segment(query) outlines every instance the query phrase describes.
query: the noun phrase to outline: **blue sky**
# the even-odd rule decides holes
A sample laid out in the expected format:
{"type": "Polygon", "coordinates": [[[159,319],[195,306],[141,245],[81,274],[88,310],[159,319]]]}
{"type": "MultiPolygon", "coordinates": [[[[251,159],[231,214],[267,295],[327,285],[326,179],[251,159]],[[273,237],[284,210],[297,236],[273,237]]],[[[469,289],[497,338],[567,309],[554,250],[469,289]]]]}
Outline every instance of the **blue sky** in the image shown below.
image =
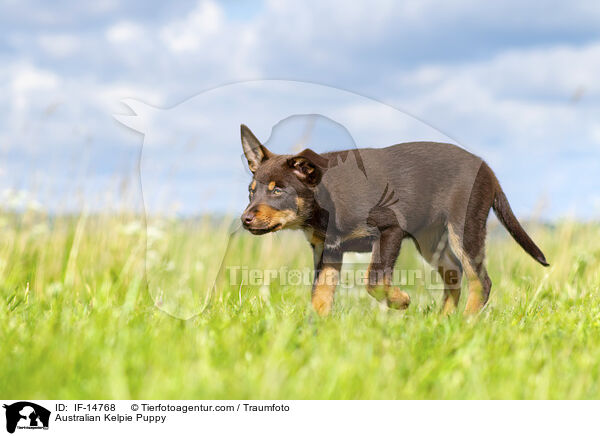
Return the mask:
{"type": "MultiPolygon", "coordinates": [[[[119,100],[132,97],[158,107],[171,107],[207,89],[239,81],[259,79],[286,79],[312,82],[338,87],[381,101],[418,117],[484,158],[494,168],[516,212],[522,216],[599,218],[600,214],[600,36],[600,4],[596,1],[489,2],[459,1],[281,2],[277,1],[121,2],[116,1],[62,2],[4,1],[0,10],[0,201],[36,201],[40,207],[56,210],[80,207],[103,208],[118,202],[136,203],[135,192],[125,197],[123,185],[135,186],[135,166],[142,138],[114,121],[112,114],[127,112],[119,100]]],[[[399,130],[397,142],[432,138],[406,137],[408,131],[399,130]]]]}

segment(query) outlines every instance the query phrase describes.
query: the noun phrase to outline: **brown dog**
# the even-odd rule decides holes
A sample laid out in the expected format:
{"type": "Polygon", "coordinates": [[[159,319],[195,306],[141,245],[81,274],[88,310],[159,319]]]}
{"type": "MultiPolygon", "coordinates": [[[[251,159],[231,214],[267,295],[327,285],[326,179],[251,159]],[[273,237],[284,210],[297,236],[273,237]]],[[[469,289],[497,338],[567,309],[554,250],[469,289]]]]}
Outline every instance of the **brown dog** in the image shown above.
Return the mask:
{"type": "Polygon", "coordinates": [[[492,207],[500,221],[523,249],[544,266],[548,264],[542,252],[530,238],[515,217],[494,173],[480,158],[454,145],[442,143],[424,142],[403,143],[380,149],[360,149],[319,154],[307,149],[296,155],[275,155],[265,148],[246,126],[241,125],[241,136],[244,153],[254,177],[249,187],[250,202],[241,218],[244,228],[257,235],[286,228],[303,230],[313,249],[315,273],[312,295],[312,305],[321,316],[330,312],[345,251],[373,252],[368,274],[367,290],[375,298],[386,301],[389,307],[401,309],[408,307],[410,300],[408,294],[393,286],[392,279],[394,266],[404,238],[411,238],[422,256],[440,273],[444,282],[443,313],[451,313],[459,302],[461,274],[466,273],[470,289],[464,313],[478,313],[488,301],[491,283],[484,264],[486,224],[489,211],[492,207]]]}

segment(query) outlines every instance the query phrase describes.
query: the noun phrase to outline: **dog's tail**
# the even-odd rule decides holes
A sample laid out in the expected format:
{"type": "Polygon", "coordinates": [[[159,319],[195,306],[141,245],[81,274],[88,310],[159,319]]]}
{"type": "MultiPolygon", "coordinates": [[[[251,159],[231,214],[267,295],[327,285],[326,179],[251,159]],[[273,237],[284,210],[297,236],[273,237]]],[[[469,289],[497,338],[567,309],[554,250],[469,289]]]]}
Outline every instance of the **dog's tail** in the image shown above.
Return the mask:
{"type": "Polygon", "coordinates": [[[498,184],[494,200],[492,207],[499,220],[519,245],[538,262],[544,266],[550,266],[543,253],[537,246],[525,231],[515,216],[504,193],[498,184]]]}

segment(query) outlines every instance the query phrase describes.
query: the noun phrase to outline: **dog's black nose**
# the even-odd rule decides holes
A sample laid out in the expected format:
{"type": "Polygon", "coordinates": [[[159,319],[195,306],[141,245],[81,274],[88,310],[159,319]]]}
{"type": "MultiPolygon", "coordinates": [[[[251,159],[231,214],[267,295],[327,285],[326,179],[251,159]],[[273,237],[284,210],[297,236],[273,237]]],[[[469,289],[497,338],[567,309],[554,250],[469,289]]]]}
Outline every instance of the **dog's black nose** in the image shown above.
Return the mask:
{"type": "Polygon", "coordinates": [[[245,213],[244,213],[241,219],[243,224],[247,226],[251,224],[255,217],[255,213],[253,211],[249,211],[245,213]]]}

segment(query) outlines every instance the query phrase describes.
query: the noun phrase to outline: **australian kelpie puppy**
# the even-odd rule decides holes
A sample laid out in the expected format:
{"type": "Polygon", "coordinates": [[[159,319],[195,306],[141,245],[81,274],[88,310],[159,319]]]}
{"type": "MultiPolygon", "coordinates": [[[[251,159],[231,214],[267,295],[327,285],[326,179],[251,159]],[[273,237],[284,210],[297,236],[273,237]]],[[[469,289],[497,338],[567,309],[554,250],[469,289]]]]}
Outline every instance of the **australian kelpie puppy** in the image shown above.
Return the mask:
{"type": "Polygon", "coordinates": [[[465,313],[478,313],[487,302],[492,285],[484,264],[484,249],[488,212],[492,207],[500,221],[523,249],[544,266],[548,265],[544,255],[518,222],[492,170],[478,157],[454,145],[444,143],[422,142],[403,143],[380,149],[359,149],[319,154],[308,148],[296,155],[277,155],[266,149],[246,126],[241,125],[241,137],[243,148],[253,179],[249,186],[249,203],[241,218],[244,227],[256,236],[286,228],[303,230],[313,249],[315,272],[312,294],[312,306],[322,316],[330,312],[342,264],[343,253],[348,251],[373,252],[366,283],[369,293],[392,308],[405,309],[410,303],[409,295],[393,285],[393,270],[404,238],[411,238],[422,256],[440,273],[444,283],[443,313],[451,313],[459,303],[461,278],[464,271],[468,279],[469,291],[465,313]]]}

